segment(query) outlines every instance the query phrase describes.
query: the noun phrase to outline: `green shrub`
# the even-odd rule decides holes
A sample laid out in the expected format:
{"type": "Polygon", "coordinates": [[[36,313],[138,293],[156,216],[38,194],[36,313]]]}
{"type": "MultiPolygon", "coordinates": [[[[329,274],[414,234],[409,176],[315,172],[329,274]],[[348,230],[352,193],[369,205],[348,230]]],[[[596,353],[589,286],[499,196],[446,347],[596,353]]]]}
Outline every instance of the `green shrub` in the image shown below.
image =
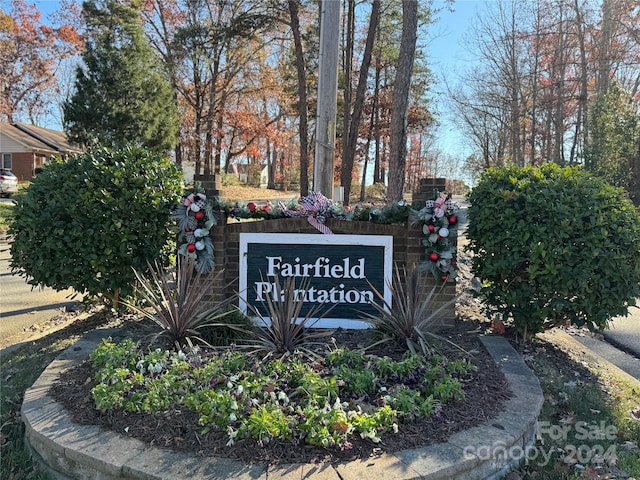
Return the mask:
{"type": "Polygon", "coordinates": [[[248,332],[252,330],[254,326],[253,320],[236,308],[225,311],[224,319],[224,323],[211,326],[205,324],[199,331],[199,337],[208,344],[214,346],[228,346],[232,344],[246,340],[249,336],[248,332]]]}
{"type": "Polygon", "coordinates": [[[118,305],[118,297],[132,294],[135,277],[133,268],[146,272],[149,262],[168,259],[168,240],[172,238],[170,219],[171,208],[182,193],[182,176],[180,170],[166,159],[139,148],[127,148],[119,150],[99,149],[73,157],[65,162],[58,160],[48,165],[34,179],[24,195],[18,196],[13,219],[8,232],[15,237],[11,246],[11,269],[27,278],[28,283],[35,286],[47,286],[59,290],[71,288],[91,296],[102,296],[114,306],[118,305]]]}
{"type": "Polygon", "coordinates": [[[526,340],[536,333],[568,322],[591,328],[604,328],[612,317],[625,314],[640,293],[640,216],[621,188],[615,188],[575,167],[561,168],[554,164],[546,164],[538,168],[523,168],[510,167],[489,170],[482,175],[479,183],[468,196],[471,205],[468,214],[468,247],[473,253],[473,272],[484,282],[480,293],[490,314],[500,314],[507,324],[511,323],[526,340]]]}
{"type": "Polygon", "coordinates": [[[231,173],[230,174],[222,173],[222,185],[225,186],[237,186],[241,184],[240,180],[237,178],[235,174],[231,173]]]}
{"type": "Polygon", "coordinates": [[[376,183],[365,187],[365,197],[372,199],[382,199],[386,198],[387,189],[385,183],[376,183]]]}

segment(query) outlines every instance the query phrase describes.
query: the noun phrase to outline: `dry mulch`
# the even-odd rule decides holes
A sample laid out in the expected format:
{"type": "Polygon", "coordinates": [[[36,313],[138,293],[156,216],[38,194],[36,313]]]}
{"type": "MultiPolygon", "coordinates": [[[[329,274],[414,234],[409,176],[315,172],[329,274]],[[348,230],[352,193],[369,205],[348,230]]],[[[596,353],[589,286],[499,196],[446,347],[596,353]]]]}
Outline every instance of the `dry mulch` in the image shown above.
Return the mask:
{"type": "Polygon", "coordinates": [[[300,193],[297,191],[290,191],[274,190],[261,188],[242,186],[223,186],[220,190],[220,196],[226,200],[235,201],[247,201],[259,199],[279,199],[286,202],[288,200],[299,197],[300,193]]]}

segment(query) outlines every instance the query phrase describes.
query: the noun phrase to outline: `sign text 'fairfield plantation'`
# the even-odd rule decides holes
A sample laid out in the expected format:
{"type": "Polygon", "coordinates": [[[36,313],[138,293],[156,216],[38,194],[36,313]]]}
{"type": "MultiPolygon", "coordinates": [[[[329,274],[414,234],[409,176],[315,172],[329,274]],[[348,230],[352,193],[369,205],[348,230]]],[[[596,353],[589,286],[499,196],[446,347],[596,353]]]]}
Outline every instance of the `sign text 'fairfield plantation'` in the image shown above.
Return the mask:
{"type": "Polygon", "coordinates": [[[266,302],[284,302],[283,287],[285,280],[294,280],[294,299],[304,302],[301,315],[322,304],[332,308],[322,317],[339,320],[330,326],[345,326],[343,320],[359,322],[367,314],[376,312],[373,302],[379,302],[375,290],[385,295],[385,300],[391,302],[388,284],[390,280],[393,249],[393,236],[359,235],[277,234],[242,234],[240,236],[240,284],[241,296],[240,307],[244,312],[248,305],[267,315],[266,302]]]}

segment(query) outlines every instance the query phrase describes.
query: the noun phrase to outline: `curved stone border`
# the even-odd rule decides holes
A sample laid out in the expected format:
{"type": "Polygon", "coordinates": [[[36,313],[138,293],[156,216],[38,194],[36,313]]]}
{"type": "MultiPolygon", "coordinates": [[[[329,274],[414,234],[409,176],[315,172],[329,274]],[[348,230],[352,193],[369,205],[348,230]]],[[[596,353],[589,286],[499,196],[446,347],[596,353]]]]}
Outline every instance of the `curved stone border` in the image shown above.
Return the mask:
{"type": "Polygon", "coordinates": [[[543,403],[543,394],[538,380],[507,341],[501,337],[480,337],[483,343],[505,375],[514,394],[506,404],[504,411],[484,424],[453,435],[447,442],[416,449],[387,453],[374,458],[336,464],[296,464],[276,466],[250,465],[219,457],[202,458],[149,446],[140,441],[92,426],[81,426],[73,423],[66,409],[47,393],[61,372],[80,362],[94,350],[102,338],[112,335],[114,330],[94,330],[86,335],[51,363],[31,388],[26,391],[21,411],[26,427],[25,440],[35,457],[56,479],[92,479],[109,480],[122,479],[157,480],[201,479],[284,480],[311,478],[318,480],[340,480],[497,479],[524,460],[526,449],[534,444],[537,418],[543,403]]]}

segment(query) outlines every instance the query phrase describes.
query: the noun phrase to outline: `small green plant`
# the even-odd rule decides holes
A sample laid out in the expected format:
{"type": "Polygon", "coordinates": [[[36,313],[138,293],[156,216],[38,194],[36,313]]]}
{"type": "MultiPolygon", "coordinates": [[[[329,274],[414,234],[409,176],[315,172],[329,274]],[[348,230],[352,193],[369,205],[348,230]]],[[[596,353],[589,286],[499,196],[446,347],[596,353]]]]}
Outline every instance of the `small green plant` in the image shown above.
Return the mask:
{"type": "Polygon", "coordinates": [[[245,341],[249,338],[250,334],[244,332],[250,332],[255,326],[252,319],[233,306],[225,310],[224,323],[208,324],[202,325],[198,331],[198,337],[208,345],[213,346],[226,346],[245,341]]]}
{"type": "Polygon", "coordinates": [[[319,403],[326,401],[333,400],[337,398],[339,394],[339,388],[338,383],[335,377],[324,377],[317,372],[308,369],[301,377],[299,380],[299,385],[294,392],[294,395],[303,395],[319,403]]]}
{"type": "Polygon", "coordinates": [[[345,389],[350,395],[355,397],[372,394],[376,391],[376,380],[375,373],[370,369],[362,370],[346,367],[341,367],[336,370],[335,374],[344,382],[345,389]]]}
{"type": "Polygon", "coordinates": [[[281,409],[272,404],[266,404],[255,408],[249,416],[247,424],[248,431],[252,438],[256,438],[261,446],[270,439],[277,438],[290,440],[291,436],[291,429],[289,420],[281,409]]]}
{"type": "Polygon", "coordinates": [[[605,328],[612,317],[625,315],[640,295],[640,215],[622,189],[614,187],[576,167],[561,168],[553,163],[536,168],[505,167],[486,171],[468,197],[471,205],[468,211],[468,247],[473,253],[472,270],[483,282],[480,293],[489,317],[501,313],[505,324],[513,325],[524,341],[529,341],[533,335],[553,327],[570,323],[591,328],[605,328]]]}
{"type": "Polygon", "coordinates": [[[340,347],[339,348],[335,348],[330,351],[327,357],[327,361],[334,367],[349,366],[353,368],[364,368],[367,360],[363,352],[359,350],[351,350],[340,347]]]}
{"type": "Polygon", "coordinates": [[[241,439],[253,439],[261,445],[276,439],[301,444],[309,444],[344,450],[351,448],[354,434],[378,443],[384,434],[399,431],[398,422],[431,416],[449,401],[464,396],[459,379],[451,377],[473,369],[456,367],[444,357],[435,355],[430,360],[421,355],[408,353],[399,361],[388,359],[378,365],[377,358],[344,349],[335,349],[311,363],[301,352],[280,356],[259,357],[231,349],[205,351],[195,347],[186,352],[156,350],[144,352],[139,344],[129,340],[119,344],[106,340],[90,355],[97,383],[92,391],[96,407],[101,411],[156,412],[178,409],[196,412],[203,434],[216,433],[227,435],[228,446],[241,439]]]}
{"type": "Polygon", "coordinates": [[[317,330],[313,332],[309,331],[327,311],[321,312],[322,306],[313,307],[303,317],[301,313],[304,303],[304,293],[308,286],[308,282],[304,282],[300,285],[296,286],[294,277],[287,277],[282,284],[279,278],[274,277],[274,296],[268,295],[264,304],[266,314],[250,303],[249,308],[258,321],[258,328],[250,332],[256,342],[251,345],[254,349],[277,354],[292,353],[299,349],[303,349],[313,357],[312,351],[303,347],[307,344],[312,343],[316,339],[329,336],[334,332],[317,330]]]}
{"type": "Polygon", "coordinates": [[[196,270],[196,261],[190,257],[178,255],[174,275],[169,274],[157,263],[149,266],[149,278],[143,273],[136,270],[135,274],[139,284],[137,291],[140,297],[148,303],[150,310],[143,306],[128,302],[128,306],[145,317],[151,319],[160,329],[160,334],[166,334],[180,348],[186,344],[193,345],[193,339],[205,343],[207,342],[199,336],[199,331],[206,326],[217,326],[216,320],[224,318],[229,312],[225,304],[218,304],[210,308],[203,308],[205,295],[212,289],[219,276],[219,272],[215,274],[203,274],[196,270]]]}
{"type": "Polygon", "coordinates": [[[425,273],[419,266],[413,265],[408,272],[404,266],[401,273],[396,264],[393,280],[388,283],[392,298],[391,304],[385,299],[383,294],[371,286],[380,303],[372,303],[378,314],[366,315],[365,320],[381,333],[383,337],[379,342],[396,342],[405,345],[412,352],[420,351],[426,355],[431,354],[433,350],[429,341],[440,337],[434,331],[440,319],[440,314],[450,306],[454,299],[437,306],[434,305],[438,292],[438,287],[434,286],[430,291],[424,293],[425,273]]]}
{"type": "Polygon", "coordinates": [[[420,416],[430,417],[435,414],[441,404],[438,400],[434,399],[433,395],[423,396],[421,392],[409,388],[401,384],[396,393],[393,403],[393,407],[397,410],[403,413],[403,419],[412,420],[420,416]]]}

